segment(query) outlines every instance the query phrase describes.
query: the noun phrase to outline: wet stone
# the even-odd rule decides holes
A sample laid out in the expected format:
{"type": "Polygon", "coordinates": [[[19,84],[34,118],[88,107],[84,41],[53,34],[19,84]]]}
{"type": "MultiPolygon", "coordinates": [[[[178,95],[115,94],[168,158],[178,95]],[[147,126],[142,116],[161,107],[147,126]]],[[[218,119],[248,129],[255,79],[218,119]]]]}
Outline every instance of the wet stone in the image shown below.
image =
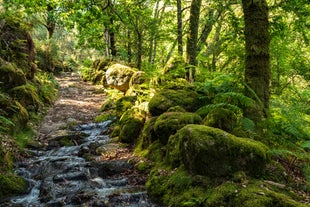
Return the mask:
{"type": "MultiPolygon", "coordinates": [[[[106,147],[110,137],[103,135],[111,122],[107,123],[94,123],[77,127],[80,131],[72,133],[67,136],[64,134],[53,139],[55,145],[50,141],[52,145],[44,149],[37,148],[29,159],[16,164],[16,173],[25,178],[29,183],[29,193],[12,198],[4,206],[9,207],[14,207],[18,206],[27,207],[71,207],[76,206],[109,207],[121,207],[125,206],[132,207],[158,207],[148,199],[144,186],[132,185],[130,181],[133,175],[134,165],[127,159],[96,161],[88,161],[81,156],[86,153],[96,155],[96,147],[106,147]],[[57,143],[61,141],[65,137],[69,137],[77,141],[75,146],[61,146],[57,143]],[[78,137],[79,133],[87,134],[87,137],[78,137]]],[[[0,206],[3,206],[1,201],[0,206]]]]}

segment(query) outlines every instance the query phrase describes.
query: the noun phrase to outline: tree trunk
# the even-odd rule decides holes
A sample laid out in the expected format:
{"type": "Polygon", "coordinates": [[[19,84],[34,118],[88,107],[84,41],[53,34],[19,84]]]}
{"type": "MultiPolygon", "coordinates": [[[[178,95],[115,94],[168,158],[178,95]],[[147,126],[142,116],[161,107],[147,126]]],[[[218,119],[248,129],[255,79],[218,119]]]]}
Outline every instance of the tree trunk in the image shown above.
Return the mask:
{"type": "MultiPolygon", "coordinates": [[[[116,45],[115,33],[114,33],[113,29],[110,29],[109,32],[110,39],[110,43],[111,55],[113,59],[116,55],[117,54],[116,45]]],[[[114,23],[113,18],[110,18],[111,28],[115,27],[113,25],[114,23]]]]}
{"type": "Polygon", "coordinates": [[[258,122],[262,120],[262,118],[267,117],[267,114],[265,110],[269,108],[270,88],[269,90],[271,72],[270,71],[269,48],[270,41],[270,37],[268,29],[269,25],[268,20],[268,6],[266,0],[242,0],[242,4],[243,8],[245,25],[245,50],[246,54],[245,61],[245,81],[247,85],[246,89],[245,94],[255,99],[259,99],[260,104],[258,105],[256,110],[247,110],[246,115],[254,121],[258,122]]]}
{"type": "Polygon", "coordinates": [[[187,72],[187,78],[190,82],[194,81],[195,71],[196,62],[197,48],[198,33],[199,23],[200,10],[201,4],[201,0],[193,0],[191,4],[190,13],[189,33],[187,39],[187,47],[186,45],[187,50],[187,54],[186,61],[189,66],[188,65],[187,72]]]}
{"type": "Polygon", "coordinates": [[[129,30],[127,33],[128,44],[127,42],[127,51],[128,59],[128,63],[131,63],[132,61],[132,51],[131,47],[132,49],[131,43],[132,45],[131,40],[131,33],[129,30]]]}
{"type": "Polygon", "coordinates": [[[183,30],[182,13],[182,2],[181,0],[177,0],[177,30],[178,49],[178,53],[181,57],[183,54],[183,30]]]}
{"type": "Polygon", "coordinates": [[[142,61],[142,47],[143,43],[142,40],[143,42],[142,34],[141,32],[137,32],[137,42],[138,40],[137,45],[138,43],[137,48],[137,68],[140,69],[141,69],[142,61]]]}
{"type": "Polygon", "coordinates": [[[53,36],[56,26],[54,13],[54,9],[49,3],[47,6],[47,15],[46,24],[45,26],[48,31],[48,39],[51,39],[53,36]]]}

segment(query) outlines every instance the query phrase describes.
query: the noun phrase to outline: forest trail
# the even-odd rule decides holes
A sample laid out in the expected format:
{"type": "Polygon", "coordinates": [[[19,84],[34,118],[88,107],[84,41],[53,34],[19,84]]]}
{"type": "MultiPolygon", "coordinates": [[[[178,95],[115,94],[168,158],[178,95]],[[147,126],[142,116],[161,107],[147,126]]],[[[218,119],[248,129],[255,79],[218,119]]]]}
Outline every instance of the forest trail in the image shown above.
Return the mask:
{"type": "Polygon", "coordinates": [[[89,123],[93,121],[96,116],[99,112],[101,105],[105,98],[102,86],[97,85],[93,85],[87,82],[82,81],[79,74],[76,72],[67,72],[55,77],[59,84],[59,97],[49,111],[42,121],[39,129],[39,133],[38,140],[43,142],[45,138],[54,133],[58,130],[66,128],[70,125],[75,125],[85,123],[89,123]]]}
{"type": "Polygon", "coordinates": [[[110,126],[113,121],[109,120],[105,122],[95,123],[92,121],[99,112],[101,104],[105,98],[102,86],[96,86],[82,81],[77,72],[71,73],[64,73],[58,78],[60,95],[43,120],[39,132],[38,140],[44,147],[33,146],[29,146],[30,157],[16,164],[15,172],[29,182],[29,189],[27,194],[14,197],[4,203],[0,203],[0,206],[7,206],[11,207],[16,206],[31,207],[62,206],[69,207],[73,206],[134,207],[154,207],[158,206],[150,201],[145,189],[145,183],[146,177],[142,174],[138,172],[135,166],[139,160],[133,154],[131,149],[121,144],[115,139],[109,137],[110,126]]]}

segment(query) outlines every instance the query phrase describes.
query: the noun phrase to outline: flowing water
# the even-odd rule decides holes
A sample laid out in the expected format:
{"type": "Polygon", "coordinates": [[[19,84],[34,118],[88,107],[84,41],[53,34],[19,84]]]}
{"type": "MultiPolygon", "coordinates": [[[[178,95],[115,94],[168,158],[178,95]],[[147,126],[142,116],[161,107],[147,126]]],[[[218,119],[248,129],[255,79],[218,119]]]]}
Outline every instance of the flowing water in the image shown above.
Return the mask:
{"type": "Polygon", "coordinates": [[[126,160],[92,161],[88,161],[81,156],[83,151],[91,150],[93,145],[99,146],[103,146],[109,141],[109,137],[103,132],[107,131],[111,121],[100,123],[94,123],[77,126],[75,130],[87,135],[75,146],[66,146],[56,147],[51,146],[44,150],[32,150],[33,158],[16,164],[16,173],[27,180],[29,184],[29,193],[27,194],[11,198],[8,202],[0,205],[1,206],[47,207],[56,207],[60,206],[71,207],[75,206],[114,207],[120,206],[137,207],[154,207],[158,206],[150,201],[143,185],[130,185],[128,178],[123,172],[134,167],[126,160]]]}

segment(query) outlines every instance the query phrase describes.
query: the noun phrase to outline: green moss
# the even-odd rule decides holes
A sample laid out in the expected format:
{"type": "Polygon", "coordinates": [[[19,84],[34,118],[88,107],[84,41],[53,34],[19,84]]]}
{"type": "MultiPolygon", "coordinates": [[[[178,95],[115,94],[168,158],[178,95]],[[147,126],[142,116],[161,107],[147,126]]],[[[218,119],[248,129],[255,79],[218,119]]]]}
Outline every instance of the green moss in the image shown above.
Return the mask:
{"type": "Polygon", "coordinates": [[[201,125],[187,125],[180,130],[174,135],[170,137],[167,149],[167,161],[172,164],[177,166],[178,164],[183,163],[188,171],[193,174],[202,175],[213,177],[232,176],[234,172],[243,171],[253,176],[260,176],[264,171],[266,163],[270,160],[267,153],[268,149],[263,143],[246,138],[240,138],[219,129],[201,125]]]}
{"type": "Polygon", "coordinates": [[[137,98],[136,96],[124,96],[120,98],[115,102],[116,108],[116,114],[118,117],[123,116],[121,115],[129,109],[133,107],[135,102],[137,98]]]}
{"type": "Polygon", "coordinates": [[[183,107],[179,106],[172,106],[174,107],[170,107],[167,111],[168,112],[186,112],[186,111],[183,107]]]}
{"type": "Polygon", "coordinates": [[[9,63],[5,63],[7,64],[0,65],[0,88],[4,89],[5,90],[10,89],[14,87],[20,86],[26,84],[27,80],[25,75],[23,71],[20,69],[9,63]]]}
{"type": "Polygon", "coordinates": [[[2,199],[6,197],[16,195],[21,193],[25,193],[26,190],[28,185],[26,181],[22,178],[15,175],[9,174],[0,174],[0,187],[1,185],[0,192],[0,199],[2,199]]]}
{"type": "Polygon", "coordinates": [[[171,90],[167,89],[169,90],[163,90],[159,92],[153,96],[149,103],[149,110],[150,112],[153,116],[157,116],[165,112],[170,108],[174,106],[179,106],[183,108],[187,111],[192,112],[196,110],[200,107],[200,103],[198,94],[194,91],[188,90],[171,90]]]}
{"type": "Polygon", "coordinates": [[[219,128],[228,132],[231,132],[234,128],[236,126],[237,122],[238,119],[236,114],[232,111],[228,109],[222,108],[216,108],[209,112],[209,113],[204,120],[204,124],[212,127],[219,128]]]}
{"type": "Polygon", "coordinates": [[[142,143],[141,144],[142,149],[145,149],[153,143],[157,138],[155,134],[154,127],[157,117],[150,117],[145,123],[140,137],[138,138],[140,139],[142,143]]]}
{"type": "Polygon", "coordinates": [[[240,186],[236,184],[231,182],[227,182],[214,189],[210,196],[208,198],[205,204],[206,207],[210,207],[229,206],[234,206],[233,204],[234,200],[238,193],[240,188],[240,186]]]}
{"type": "Polygon", "coordinates": [[[145,118],[145,115],[134,109],[132,109],[125,112],[120,119],[120,131],[119,138],[121,142],[128,143],[132,143],[136,142],[138,138],[143,127],[144,122],[145,118]]]}
{"type": "Polygon", "coordinates": [[[28,110],[32,111],[36,111],[40,109],[43,105],[43,104],[39,97],[36,89],[35,86],[34,86],[30,84],[25,84],[27,85],[18,86],[10,90],[9,93],[16,99],[28,110]]]}
{"type": "Polygon", "coordinates": [[[75,144],[72,139],[68,137],[65,137],[61,139],[60,138],[59,142],[61,146],[74,146],[75,144]]]}
{"type": "Polygon", "coordinates": [[[164,68],[164,79],[168,79],[172,80],[178,78],[186,78],[186,63],[183,57],[181,56],[176,56],[172,58],[167,62],[167,63],[164,68]]]}
{"type": "Polygon", "coordinates": [[[103,113],[105,114],[101,114],[95,117],[95,122],[102,122],[113,119],[114,117],[112,114],[108,113],[103,113]]]}
{"type": "Polygon", "coordinates": [[[154,127],[155,136],[160,140],[163,145],[167,144],[169,137],[177,132],[177,130],[181,129],[183,127],[188,124],[197,124],[201,123],[202,120],[200,116],[196,114],[187,112],[166,112],[159,116],[156,121],[154,127]]]}
{"type": "Polygon", "coordinates": [[[146,185],[148,192],[152,198],[163,203],[168,206],[199,206],[203,203],[206,198],[207,194],[205,189],[199,186],[193,185],[192,177],[185,171],[183,167],[171,171],[164,168],[157,168],[152,171],[149,179],[146,185]]]}

